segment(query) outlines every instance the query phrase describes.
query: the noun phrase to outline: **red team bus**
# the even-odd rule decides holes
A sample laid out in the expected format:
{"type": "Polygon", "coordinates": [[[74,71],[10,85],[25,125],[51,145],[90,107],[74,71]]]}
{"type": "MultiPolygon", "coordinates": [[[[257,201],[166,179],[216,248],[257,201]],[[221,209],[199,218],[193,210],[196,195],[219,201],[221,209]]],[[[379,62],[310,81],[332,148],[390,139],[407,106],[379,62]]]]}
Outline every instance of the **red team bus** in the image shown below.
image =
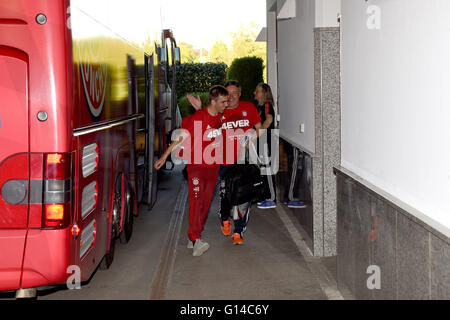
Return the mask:
{"type": "Polygon", "coordinates": [[[164,30],[161,40],[155,39],[155,52],[147,53],[118,36],[121,30],[114,30],[81,5],[86,1],[68,0],[0,0],[0,270],[0,291],[16,291],[16,297],[35,295],[39,287],[67,283],[69,266],[78,266],[81,273],[81,281],[87,281],[99,265],[107,269],[113,261],[116,238],[123,243],[129,242],[133,229],[133,219],[137,214],[137,205],[141,200],[149,205],[155,202],[156,174],[153,170],[153,160],[166,149],[168,133],[179,125],[180,120],[173,97],[175,92],[168,75],[168,67],[176,62],[179,52],[170,31],[164,30]]]}

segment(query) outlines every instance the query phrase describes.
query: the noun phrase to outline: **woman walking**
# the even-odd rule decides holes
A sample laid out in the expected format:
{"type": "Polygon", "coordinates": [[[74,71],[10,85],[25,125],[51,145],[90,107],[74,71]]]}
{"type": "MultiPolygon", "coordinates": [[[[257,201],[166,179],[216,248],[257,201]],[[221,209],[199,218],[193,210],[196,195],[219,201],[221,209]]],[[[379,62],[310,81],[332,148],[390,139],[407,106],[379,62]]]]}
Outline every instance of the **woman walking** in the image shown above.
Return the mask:
{"type": "Polygon", "coordinates": [[[270,191],[270,198],[258,203],[258,208],[263,209],[267,209],[276,208],[276,194],[275,173],[271,170],[274,166],[273,163],[269,163],[269,158],[273,161],[279,161],[275,158],[279,155],[275,154],[274,158],[272,153],[278,151],[272,149],[271,143],[272,141],[272,129],[275,129],[275,112],[273,106],[274,102],[272,92],[270,86],[265,83],[259,83],[254,91],[255,99],[258,103],[258,111],[261,118],[262,127],[264,133],[260,135],[258,143],[258,155],[265,161],[262,161],[266,164],[267,172],[268,184],[270,191]]]}

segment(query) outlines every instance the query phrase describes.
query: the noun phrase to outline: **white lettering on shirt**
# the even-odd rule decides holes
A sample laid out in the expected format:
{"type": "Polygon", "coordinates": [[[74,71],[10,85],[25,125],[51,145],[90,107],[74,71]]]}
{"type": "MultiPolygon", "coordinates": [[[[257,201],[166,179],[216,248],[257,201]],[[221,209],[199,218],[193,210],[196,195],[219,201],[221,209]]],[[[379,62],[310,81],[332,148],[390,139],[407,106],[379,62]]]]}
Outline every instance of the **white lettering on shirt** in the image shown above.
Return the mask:
{"type": "Polygon", "coordinates": [[[226,129],[241,128],[249,127],[250,123],[249,124],[249,120],[238,120],[240,121],[228,122],[224,123],[222,127],[222,129],[226,129]]]}
{"type": "Polygon", "coordinates": [[[220,129],[215,129],[217,130],[212,130],[208,133],[207,137],[210,139],[218,137],[222,135],[222,130],[220,129]]]}

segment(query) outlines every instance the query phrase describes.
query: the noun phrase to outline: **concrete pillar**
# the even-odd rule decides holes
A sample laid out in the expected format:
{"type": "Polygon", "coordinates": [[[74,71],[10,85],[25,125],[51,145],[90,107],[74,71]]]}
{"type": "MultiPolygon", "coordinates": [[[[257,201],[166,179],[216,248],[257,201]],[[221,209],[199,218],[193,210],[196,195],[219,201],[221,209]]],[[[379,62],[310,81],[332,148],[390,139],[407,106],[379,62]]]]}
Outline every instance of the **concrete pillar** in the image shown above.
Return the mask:
{"type": "Polygon", "coordinates": [[[312,156],[312,190],[314,235],[313,239],[314,245],[313,251],[315,256],[331,256],[336,255],[336,179],[333,172],[333,167],[340,164],[340,130],[341,126],[340,109],[340,28],[330,27],[332,28],[314,28],[314,37],[315,97],[315,152],[312,156]]]}

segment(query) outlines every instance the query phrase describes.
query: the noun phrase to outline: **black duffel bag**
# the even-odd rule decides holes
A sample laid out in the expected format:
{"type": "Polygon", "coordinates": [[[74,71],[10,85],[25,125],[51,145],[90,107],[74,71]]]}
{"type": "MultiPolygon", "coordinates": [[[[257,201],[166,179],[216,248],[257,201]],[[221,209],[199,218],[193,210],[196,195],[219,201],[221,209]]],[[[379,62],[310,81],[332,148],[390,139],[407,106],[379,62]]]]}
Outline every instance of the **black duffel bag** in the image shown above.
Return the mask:
{"type": "Polygon", "coordinates": [[[225,181],[225,196],[232,206],[250,202],[259,202],[271,197],[269,188],[267,176],[261,174],[261,170],[259,166],[254,164],[234,164],[227,171],[223,178],[225,181]]]}

